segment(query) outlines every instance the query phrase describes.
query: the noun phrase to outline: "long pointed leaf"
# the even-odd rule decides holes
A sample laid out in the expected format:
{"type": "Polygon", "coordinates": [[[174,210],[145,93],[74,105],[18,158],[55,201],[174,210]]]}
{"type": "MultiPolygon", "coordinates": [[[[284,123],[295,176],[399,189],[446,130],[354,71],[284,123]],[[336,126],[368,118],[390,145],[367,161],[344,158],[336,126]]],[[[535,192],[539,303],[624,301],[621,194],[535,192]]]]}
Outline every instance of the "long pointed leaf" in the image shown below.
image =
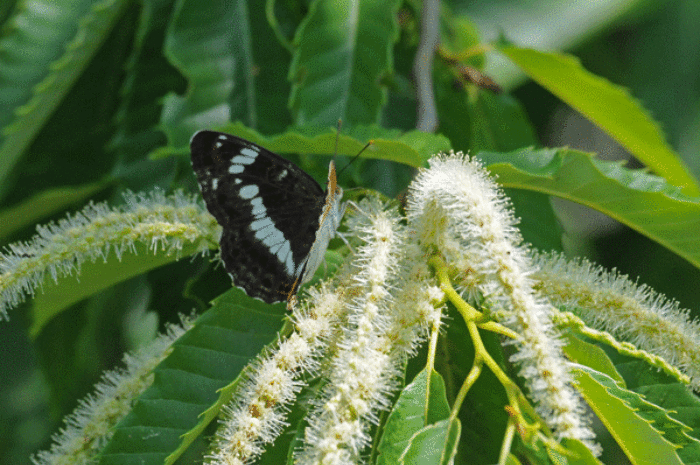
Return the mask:
{"type": "Polygon", "coordinates": [[[481,152],[477,155],[488,165],[490,171],[497,175],[499,183],[507,187],[529,189],[568,199],[602,212],[677,253],[695,266],[700,268],[700,236],[696,233],[700,228],[700,204],[696,199],[687,197],[679,193],[679,189],[668,184],[662,179],[639,170],[626,169],[618,163],[598,160],[590,155],[579,151],[566,149],[547,149],[537,150],[529,148],[505,154],[481,152]]]}
{"type": "Polygon", "coordinates": [[[350,125],[378,123],[381,109],[386,101],[386,90],[381,87],[381,79],[393,70],[392,49],[398,34],[396,15],[400,2],[393,0],[352,0],[332,1],[316,0],[312,5],[307,17],[298,30],[295,41],[298,48],[294,56],[290,71],[290,79],[294,82],[290,102],[298,125],[333,125],[339,118],[350,125]]]}
{"type": "Polygon", "coordinates": [[[242,119],[248,124],[255,125],[255,98],[253,82],[253,59],[250,47],[251,36],[247,3],[243,1],[216,0],[209,2],[203,7],[201,1],[183,0],[175,13],[166,39],[165,52],[167,59],[188,79],[188,93],[184,96],[170,94],[165,100],[162,116],[163,128],[172,146],[185,146],[193,133],[200,129],[223,124],[232,119],[242,119]]]}
{"type": "Polygon", "coordinates": [[[571,56],[559,53],[549,53],[511,46],[498,49],[514,62],[534,80],[592,121],[626,148],[632,154],[672,184],[683,188],[688,195],[700,195],[700,188],[685,164],[667,143],[659,126],[642,106],[623,88],[612,83],[585,70],[577,59],[571,56]]]}
{"type": "Polygon", "coordinates": [[[683,464],[676,452],[676,447],[664,438],[663,434],[652,426],[649,421],[637,414],[635,406],[628,403],[633,393],[621,388],[608,376],[581,365],[577,365],[572,370],[577,387],[587,402],[616,440],[627,456],[634,465],[683,464]]]}
{"type": "Polygon", "coordinates": [[[123,0],[105,0],[97,3],[91,0],[70,1],[63,0],[59,2],[36,1],[26,3],[32,7],[20,12],[13,21],[15,30],[0,43],[1,55],[0,70],[0,124],[2,128],[0,147],[0,186],[7,185],[4,180],[43,125],[81,74],[120,16],[127,2],[123,0]]]}
{"type": "Polygon", "coordinates": [[[275,342],[285,313],[283,305],[270,306],[246,297],[241,290],[234,289],[214,300],[212,308],[200,317],[193,328],[173,345],[172,353],[156,368],[153,385],[140,396],[131,412],[116,426],[114,436],[105,448],[99,459],[99,464],[163,464],[167,457],[169,463],[179,456],[216,416],[224,403],[229,400],[245,366],[267,345],[275,342]],[[218,391],[230,384],[230,389],[218,391]]]}

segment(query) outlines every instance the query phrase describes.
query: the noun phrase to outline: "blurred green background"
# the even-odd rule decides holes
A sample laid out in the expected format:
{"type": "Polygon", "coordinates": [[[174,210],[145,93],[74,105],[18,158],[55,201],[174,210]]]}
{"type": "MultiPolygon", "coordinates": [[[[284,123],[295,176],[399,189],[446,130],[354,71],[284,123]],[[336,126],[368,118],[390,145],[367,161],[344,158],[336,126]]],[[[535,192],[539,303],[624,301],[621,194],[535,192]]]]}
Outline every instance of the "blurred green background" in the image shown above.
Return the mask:
{"type": "MultiPolygon", "coordinates": [[[[700,1],[651,0],[568,1],[546,0],[501,1],[480,0],[445,2],[445,6],[472,19],[478,26],[485,42],[495,40],[502,31],[516,44],[543,50],[565,50],[580,57],[585,68],[629,89],[662,125],[670,143],[698,177],[700,168],[700,1]]],[[[84,383],[79,386],[65,386],[65,398],[49,407],[50,389],[38,368],[40,364],[26,335],[27,321],[21,312],[13,312],[11,321],[0,324],[1,351],[0,366],[0,463],[26,465],[32,452],[47,445],[50,435],[58,428],[61,417],[75,406],[76,394],[85,394],[104,368],[114,366],[123,351],[122,343],[111,339],[107,329],[118,322],[98,322],[103,331],[99,341],[81,341],[85,348],[84,383]],[[93,359],[89,348],[100,343],[100,354],[109,354],[102,360],[93,359]]],[[[697,311],[700,305],[699,272],[683,260],[619,224],[590,210],[565,202],[556,201],[557,211],[567,232],[564,243],[568,252],[587,255],[606,267],[615,268],[679,300],[682,306],[697,311]]],[[[485,71],[523,104],[543,146],[568,146],[598,153],[601,158],[623,159],[628,156],[621,147],[565,105],[535,84],[526,81],[514,66],[492,55],[485,71]]],[[[80,119],[74,119],[74,133],[67,136],[51,133],[51,127],[39,134],[31,155],[38,172],[42,170],[42,150],[58,146],[69,153],[71,144],[82,144],[80,119]]],[[[88,67],[79,85],[118,89],[120,84],[110,81],[118,72],[101,64],[88,67]]],[[[143,297],[134,300],[132,314],[143,321],[148,319],[149,287],[130,281],[126,291],[143,297]]],[[[114,111],[116,96],[113,101],[71,103],[95,109],[82,117],[94,119],[114,111]]],[[[129,32],[115,31],[99,52],[122,53],[129,32]]],[[[187,311],[201,303],[164,295],[155,296],[162,302],[170,298],[171,312],[187,311]]],[[[166,289],[182,275],[165,268],[149,278],[163,282],[166,289]]],[[[77,323],[70,311],[51,325],[54,330],[77,323]]],[[[14,7],[13,1],[0,2],[0,21],[4,22],[14,7]]],[[[99,141],[100,145],[110,138],[111,128],[103,127],[104,134],[90,134],[89,142],[99,141]]],[[[62,106],[53,117],[71,121],[74,116],[70,106],[62,106]]],[[[22,183],[41,182],[25,171],[10,189],[21,187],[22,183]]],[[[170,161],[163,160],[164,179],[156,179],[155,184],[169,185],[170,161]]],[[[3,202],[3,208],[22,198],[21,194],[9,192],[3,202]]],[[[201,262],[186,264],[192,276],[203,273],[201,262]]],[[[134,8],[121,21],[133,25],[138,15],[134,8]]],[[[175,78],[168,85],[183,91],[183,82],[175,78]]],[[[118,55],[113,62],[120,67],[125,57],[118,55]]],[[[132,335],[134,339],[148,339],[151,331],[144,335],[132,335]]],[[[50,351],[57,353],[68,348],[52,347],[50,351]]],[[[156,322],[141,327],[156,329],[156,322]]],[[[65,179],[66,185],[79,180],[65,179]]],[[[153,178],[143,183],[153,186],[153,178]]],[[[76,341],[66,341],[67,346],[73,346],[76,341]]]]}

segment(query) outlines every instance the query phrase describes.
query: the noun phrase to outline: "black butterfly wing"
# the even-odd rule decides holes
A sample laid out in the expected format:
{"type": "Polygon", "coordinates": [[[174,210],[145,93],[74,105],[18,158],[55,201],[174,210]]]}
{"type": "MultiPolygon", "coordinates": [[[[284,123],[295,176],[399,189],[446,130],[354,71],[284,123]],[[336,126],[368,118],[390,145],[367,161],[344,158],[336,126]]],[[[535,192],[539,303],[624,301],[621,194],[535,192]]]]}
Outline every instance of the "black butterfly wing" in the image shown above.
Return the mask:
{"type": "Polygon", "coordinates": [[[305,260],[314,241],[326,195],[316,181],[294,164],[259,146],[243,139],[223,133],[205,130],[195,133],[190,142],[192,165],[208,210],[223,228],[220,244],[222,260],[235,285],[243,288],[248,295],[270,303],[284,300],[295,291],[305,260]]]}

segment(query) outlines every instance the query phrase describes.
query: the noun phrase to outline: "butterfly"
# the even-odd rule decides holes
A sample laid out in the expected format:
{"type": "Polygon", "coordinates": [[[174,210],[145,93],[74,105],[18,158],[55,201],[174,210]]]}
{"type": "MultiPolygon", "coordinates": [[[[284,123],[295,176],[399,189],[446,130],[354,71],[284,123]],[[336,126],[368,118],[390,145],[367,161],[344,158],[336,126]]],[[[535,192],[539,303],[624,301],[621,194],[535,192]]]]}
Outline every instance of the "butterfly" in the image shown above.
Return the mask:
{"type": "Polygon", "coordinates": [[[330,161],[327,188],[325,192],[313,178],[293,163],[250,141],[220,132],[203,130],[194,134],[190,141],[191,161],[206,207],[223,229],[220,241],[220,254],[225,268],[235,285],[243,289],[248,295],[270,303],[286,300],[290,302],[302,284],[309,281],[323,260],[325,252],[341,221],[346,205],[341,202],[343,191],[338,187],[334,162],[330,161]]]}

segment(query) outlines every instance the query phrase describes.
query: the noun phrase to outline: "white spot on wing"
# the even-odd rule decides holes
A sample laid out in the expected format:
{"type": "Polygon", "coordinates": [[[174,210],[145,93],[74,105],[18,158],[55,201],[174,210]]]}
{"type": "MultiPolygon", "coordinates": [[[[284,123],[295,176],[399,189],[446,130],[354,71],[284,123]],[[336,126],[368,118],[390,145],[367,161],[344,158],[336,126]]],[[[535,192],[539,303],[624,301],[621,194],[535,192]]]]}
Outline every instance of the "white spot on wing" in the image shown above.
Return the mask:
{"type": "Polygon", "coordinates": [[[252,214],[258,219],[263,219],[266,215],[266,209],[262,203],[262,199],[259,197],[257,197],[253,199],[252,198],[251,203],[253,207],[252,214]]]}
{"type": "Polygon", "coordinates": [[[217,149],[222,147],[223,143],[222,145],[222,142],[217,141],[215,144],[215,146],[217,149]]]}
{"type": "MultiPolygon", "coordinates": [[[[261,230],[262,228],[269,227],[273,227],[274,229],[274,225],[269,217],[265,217],[265,218],[253,221],[250,225],[250,228],[255,231],[261,230]]],[[[256,236],[257,238],[257,234],[256,232],[256,236]]]]}
{"type": "Polygon", "coordinates": [[[249,185],[242,187],[239,192],[240,197],[244,199],[251,199],[257,196],[259,192],[259,188],[255,185],[249,185]]]}
{"type": "Polygon", "coordinates": [[[287,175],[289,170],[285,169],[284,170],[280,172],[276,178],[276,182],[281,182],[287,175]]]}
{"type": "Polygon", "coordinates": [[[218,186],[218,179],[214,178],[213,178],[211,182],[211,186],[212,190],[217,190],[218,186]]]}
{"type": "Polygon", "coordinates": [[[278,258],[285,264],[286,269],[289,276],[295,276],[294,264],[290,246],[289,242],[285,241],[281,249],[277,254],[278,258]]]}
{"type": "Polygon", "coordinates": [[[275,227],[270,218],[267,217],[254,221],[250,225],[251,229],[255,230],[255,238],[261,241],[264,245],[268,247],[270,253],[276,256],[284,266],[289,276],[294,276],[294,262],[289,241],[285,239],[283,233],[275,227]]]}
{"type": "Polygon", "coordinates": [[[234,164],[229,167],[228,172],[231,174],[239,174],[243,172],[244,170],[244,166],[242,165],[234,164]]]}
{"type": "Polygon", "coordinates": [[[259,153],[257,147],[246,147],[241,150],[241,154],[245,156],[251,157],[254,159],[258,154],[259,153]]]}
{"type": "Polygon", "coordinates": [[[233,157],[231,161],[231,163],[236,164],[246,165],[251,164],[255,161],[255,157],[238,155],[234,157],[233,157]]]}
{"type": "Polygon", "coordinates": [[[218,137],[219,140],[224,141],[228,140],[228,136],[224,135],[225,134],[220,134],[218,137]]]}

